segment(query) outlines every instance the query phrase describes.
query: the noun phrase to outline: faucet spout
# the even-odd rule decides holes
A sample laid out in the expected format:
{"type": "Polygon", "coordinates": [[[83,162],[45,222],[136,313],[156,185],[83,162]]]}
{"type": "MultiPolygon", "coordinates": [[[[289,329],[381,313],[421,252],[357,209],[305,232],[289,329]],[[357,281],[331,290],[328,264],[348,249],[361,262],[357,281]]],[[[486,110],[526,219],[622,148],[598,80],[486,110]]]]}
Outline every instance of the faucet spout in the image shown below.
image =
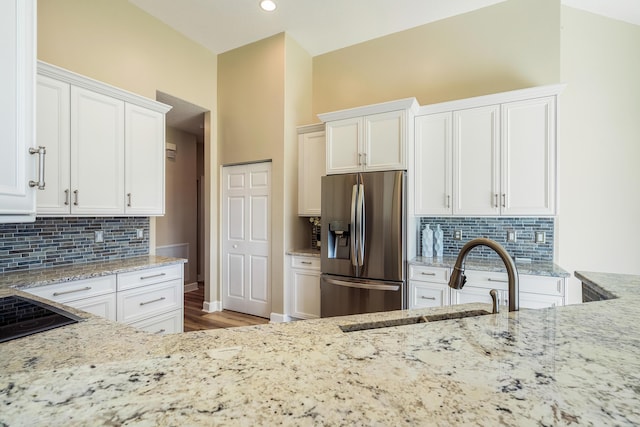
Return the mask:
{"type": "Polygon", "coordinates": [[[509,306],[509,311],[519,311],[519,285],[517,268],[512,258],[501,244],[486,238],[476,238],[466,243],[461,250],[456,260],[449,282],[449,286],[454,289],[461,289],[466,282],[466,278],[464,274],[464,262],[469,252],[474,248],[478,246],[485,246],[490,248],[498,254],[503,262],[507,271],[508,278],[509,306]]]}

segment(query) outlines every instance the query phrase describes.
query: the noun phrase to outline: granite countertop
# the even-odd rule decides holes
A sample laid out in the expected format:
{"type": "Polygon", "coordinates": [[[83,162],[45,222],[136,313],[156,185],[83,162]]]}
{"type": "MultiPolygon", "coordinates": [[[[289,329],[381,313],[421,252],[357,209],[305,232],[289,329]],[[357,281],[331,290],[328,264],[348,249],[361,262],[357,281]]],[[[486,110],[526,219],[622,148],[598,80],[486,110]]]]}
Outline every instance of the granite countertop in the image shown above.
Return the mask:
{"type": "MultiPolygon", "coordinates": [[[[539,310],[531,310],[344,333],[338,326],[487,307],[480,304],[384,313],[157,336],[89,315],[84,322],[0,344],[0,424],[15,425],[343,425],[640,425],[640,360],[637,355],[640,345],[640,276],[576,272],[579,276],[614,294],[617,299],[539,310]]],[[[21,291],[7,288],[0,290],[0,296],[21,291]]]]}
{"type": "MultiPolygon", "coordinates": [[[[570,273],[560,267],[552,262],[516,262],[516,267],[519,274],[560,277],[569,277],[570,273]]],[[[486,259],[469,257],[465,261],[465,268],[485,271],[506,272],[503,262],[499,259],[486,259]]],[[[447,256],[437,258],[417,257],[409,261],[409,264],[426,266],[451,268],[455,265],[456,257],[447,256]]]]}
{"type": "Polygon", "coordinates": [[[77,264],[34,270],[0,274],[0,289],[11,287],[27,288],[43,286],[63,282],[86,279],[113,274],[178,263],[185,263],[185,259],[151,255],[147,255],[122,259],[100,262],[77,264]]]}
{"type": "Polygon", "coordinates": [[[300,249],[296,249],[287,251],[286,254],[289,255],[298,256],[315,257],[320,258],[321,254],[320,248],[314,249],[316,248],[304,248],[300,249]]]}

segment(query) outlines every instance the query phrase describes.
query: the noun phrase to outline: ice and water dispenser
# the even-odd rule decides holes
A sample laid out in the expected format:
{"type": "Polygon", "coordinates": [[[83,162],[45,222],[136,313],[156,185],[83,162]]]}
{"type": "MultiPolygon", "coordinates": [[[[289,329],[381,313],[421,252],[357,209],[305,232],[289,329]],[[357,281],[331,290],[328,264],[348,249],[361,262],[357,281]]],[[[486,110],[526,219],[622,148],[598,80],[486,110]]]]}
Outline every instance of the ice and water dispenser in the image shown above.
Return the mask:
{"type": "Polygon", "coordinates": [[[327,244],[328,254],[328,258],[346,259],[350,259],[350,236],[349,223],[345,221],[341,221],[330,221],[328,225],[328,240],[327,244]]]}

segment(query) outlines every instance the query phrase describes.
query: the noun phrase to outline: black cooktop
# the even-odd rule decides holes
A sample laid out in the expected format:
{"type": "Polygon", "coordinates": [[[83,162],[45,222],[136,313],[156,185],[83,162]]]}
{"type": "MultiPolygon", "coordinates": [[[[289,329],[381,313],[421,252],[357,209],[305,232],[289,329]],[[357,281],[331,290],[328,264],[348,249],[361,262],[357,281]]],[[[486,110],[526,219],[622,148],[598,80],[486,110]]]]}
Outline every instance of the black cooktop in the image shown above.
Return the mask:
{"type": "Polygon", "coordinates": [[[75,323],[83,319],[76,316],[41,302],[18,296],[9,296],[0,298],[0,342],[3,342],[59,327],[75,323]]]}

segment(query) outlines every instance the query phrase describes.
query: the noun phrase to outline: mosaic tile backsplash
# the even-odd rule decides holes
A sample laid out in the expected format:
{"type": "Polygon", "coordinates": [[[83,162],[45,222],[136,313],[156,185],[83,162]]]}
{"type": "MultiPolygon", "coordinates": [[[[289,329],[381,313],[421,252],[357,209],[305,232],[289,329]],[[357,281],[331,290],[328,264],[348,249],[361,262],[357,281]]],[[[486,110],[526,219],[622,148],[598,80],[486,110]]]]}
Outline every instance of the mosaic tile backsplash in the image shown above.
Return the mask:
{"type": "Polygon", "coordinates": [[[32,270],[49,267],[91,262],[115,260],[149,253],[149,217],[56,217],[54,218],[38,218],[34,223],[0,224],[0,273],[24,270],[32,270]],[[94,234],[95,230],[102,230],[104,234],[104,243],[94,243],[94,234]],[[136,229],[142,229],[144,238],[140,239],[136,238],[136,229]]]}
{"type": "MultiPolygon", "coordinates": [[[[421,234],[425,224],[430,224],[431,229],[435,229],[436,224],[440,224],[444,235],[444,256],[456,256],[467,241],[479,237],[484,237],[494,240],[503,245],[513,258],[528,258],[532,261],[554,261],[554,219],[545,217],[540,218],[504,217],[497,218],[473,217],[421,217],[420,222],[420,230],[417,234],[418,251],[421,256],[421,234]],[[541,231],[545,233],[545,243],[534,243],[535,231],[541,231]],[[516,230],[516,242],[507,242],[507,230],[516,230]],[[454,240],[454,230],[462,231],[462,240],[454,240]]],[[[497,254],[487,247],[476,247],[470,252],[469,257],[482,258],[498,258],[497,254]]]]}

